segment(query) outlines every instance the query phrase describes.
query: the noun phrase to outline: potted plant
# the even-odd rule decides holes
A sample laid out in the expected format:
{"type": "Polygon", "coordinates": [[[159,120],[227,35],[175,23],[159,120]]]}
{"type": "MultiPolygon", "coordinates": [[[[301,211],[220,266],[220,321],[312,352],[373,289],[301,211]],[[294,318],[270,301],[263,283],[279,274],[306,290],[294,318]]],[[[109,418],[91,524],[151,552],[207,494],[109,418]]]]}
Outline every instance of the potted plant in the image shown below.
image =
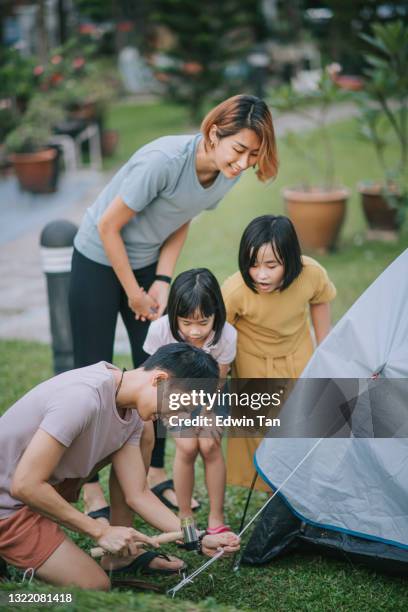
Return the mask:
{"type": "Polygon", "coordinates": [[[336,183],[333,148],[327,124],[328,111],[334,104],[345,100],[348,94],[337,87],[331,78],[330,73],[326,68],[322,73],[316,88],[305,92],[298,92],[291,86],[284,86],[272,103],[273,107],[286,111],[295,111],[298,115],[306,117],[315,128],[310,134],[313,139],[313,144],[307,135],[297,135],[292,132],[286,133],[285,141],[295,154],[301,155],[307,164],[308,171],[300,184],[286,188],[282,191],[288,214],[295,226],[302,248],[310,251],[327,252],[335,247],[345,216],[346,204],[350,194],[348,189],[336,183]]]}
{"type": "Polygon", "coordinates": [[[373,36],[361,35],[369,46],[370,52],[365,56],[368,66],[365,72],[367,79],[365,90],[356,96],[360,111],[358,119],[361,133],[374,147],[383,178],[379,181],[361,182],[358,187],[361,195],[363,208],[370,230],[371,237],[378,238],[396,235],[403,222],[408,201],[408,73],[407,69],[408,53],[408,27],[401,20],[384,24],[373,24],[373,36]],[[397,154],[391,157],[390,142],[397,154]]]}
{"type": "Polygon", "coordinates": [[[35,68],[35,59],[31,57],[25,57],[20,51],[15,48],[6,48],[2,47],[1,52],[0,71],[1,97],[4,99],[11,99],[16,110],[22,113],[26,110],[27,105],[35,90],[36,83],[35,68]]]}
{"type": "Polygon", "coordinates": [[[55,191],[57,187],[58,171],[58,150],[54,147],[50,147],[48,143],[52,134],[52,125],[62,117],[62,111],[57,107],[48,103],[43,96],[35,96],[30,102],[29,106],[19,125],[7,135],[5,143],[18,180],[22,189],[35,193],[47,193],[55,191]]]}

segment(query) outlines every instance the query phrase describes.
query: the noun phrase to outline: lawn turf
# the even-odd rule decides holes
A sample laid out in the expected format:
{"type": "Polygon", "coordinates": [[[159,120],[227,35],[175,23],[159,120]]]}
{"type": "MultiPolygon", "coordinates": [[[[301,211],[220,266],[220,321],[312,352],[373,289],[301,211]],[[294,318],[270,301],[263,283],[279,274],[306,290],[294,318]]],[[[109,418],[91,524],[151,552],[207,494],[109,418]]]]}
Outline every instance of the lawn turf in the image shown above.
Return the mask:
{"type": "MultiPolygon", "coordinates": [[[[261,609],[291,612],[297,610],[313,611],[346,610],[354,611],[406,610],[408,606],[408,592],[404,578],[386,576],[365,568],[354,566],[347,558],[335,560],[318,555],[291,554],[262,567],[243,566],[238,573],[231,572],[231,560],[219,560],[209,571],[183,590],[171,601],[159,595],[115,591],[109,594],[75,590],[75,605],[50,606],[50,609],[108,612],[115,610],[141,609],[153,611],[165,608],[175,612],[211,610],[218,612],[236,609],[248,610],[261,609]]],[[[0,341],[0,414],[34,385],[52,375],[50,347],[36,343],[17,341],[0,341]]],[[[226,516],[231,527],[237,531],[246,496],[246,489],[228,486],[226,498],[226,516]]],[[[196,475],[196,494],[203,504],[197,519],[199,526],[205,526],[208,509],[201,461],[198,461],[196,475]]],[[[10,585],[0,585],[0,610],[13,609],[5,603],[5,591],[13,588],[21,590],[21,575],[13,571],[13,576],[17,582],[10,585]]],[[[205,560],[192,553],[181,553],[182,557],[188,562],[190,571],[205,560]]],[[[249,517],[257,510],[265,498],[265,494],[255,493],[250,506],[249,517]]],[[[93,544],[89,538],[70,532],[73,539],[87,551],[93,544]]],[[[34,581],[30,588],[34,592],[54,593],[60,592],[34,581]]],[[[178,580],[173,577],[151,580],[167,588],[174,585],[178,580]]],[[[169,467],[175,450],[171,440],[167,445],[167,464],[169,467]]],[[[115,364],[131,366],[129,358],[124,356],[115,356],[115,364]]],[[[137,528],[153,533],[152,529],[138,519],[134,522],[137,528]]],[[[108,469],[104,468],[102,475],[102,483],[106,490],[108,469]]],[[[178,554],[174,547],[168,546],[164,550],[178,554]]],[[[42,607],[31,605],[25,609],[38,610],[42,607]]],[[[21,605],[15,609],[24,609],[21,605]]]]}

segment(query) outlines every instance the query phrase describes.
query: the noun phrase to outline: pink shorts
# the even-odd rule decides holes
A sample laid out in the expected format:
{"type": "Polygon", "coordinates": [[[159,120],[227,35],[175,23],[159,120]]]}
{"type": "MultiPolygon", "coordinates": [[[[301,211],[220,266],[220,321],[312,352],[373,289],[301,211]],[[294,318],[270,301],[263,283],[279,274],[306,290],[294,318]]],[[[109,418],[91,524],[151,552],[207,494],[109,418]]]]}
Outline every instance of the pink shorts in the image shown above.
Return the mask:
{"type": "Polygon", "coordinates": [[[6,519],[0,519],[0,556],[8,563],[24,570],[29,568],[38,569],[62,543],[66,537],[63,531],[54,521],[35,512],[25,505],[6,519]]]}

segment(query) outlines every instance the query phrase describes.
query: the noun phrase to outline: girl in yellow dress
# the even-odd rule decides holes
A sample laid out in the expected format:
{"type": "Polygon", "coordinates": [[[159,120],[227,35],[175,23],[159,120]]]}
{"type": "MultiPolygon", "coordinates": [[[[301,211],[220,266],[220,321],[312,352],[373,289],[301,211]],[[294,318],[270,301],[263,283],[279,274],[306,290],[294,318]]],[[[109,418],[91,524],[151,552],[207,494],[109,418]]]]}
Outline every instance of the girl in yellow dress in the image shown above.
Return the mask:
{"type": "MultiPolygon", "coordinates": [[[[336,290],[323,267],[310,257],[302,256],[297,236],[291,220],[284,216],[264,215],[254,219],[244,231],[239,248],[239,271],[225,281],[222,290],[227,312],[227,319],[236,329],[238,333],[236,358],[233,364],[232,375],[236,378],[296,378],[300,376],[314,350],[314,346],[309,318],[312,324],[317,345],[321,343],[330,330],[330,302],[336,296],[336,290]]],[[[227,484],[250,486],[255,472],[253,457],[260,438],[230,438],[228,442],[227,463],[227,484]]],[[[263,490],[270,489],[258,480],[257,488],[263,490]]]]}

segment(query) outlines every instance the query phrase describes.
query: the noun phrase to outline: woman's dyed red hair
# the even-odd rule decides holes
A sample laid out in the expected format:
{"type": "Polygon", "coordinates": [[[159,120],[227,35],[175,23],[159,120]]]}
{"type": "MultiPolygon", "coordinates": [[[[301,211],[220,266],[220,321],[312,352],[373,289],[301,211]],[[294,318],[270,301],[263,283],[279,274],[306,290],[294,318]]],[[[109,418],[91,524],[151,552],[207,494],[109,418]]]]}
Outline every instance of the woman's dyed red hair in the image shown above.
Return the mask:
{"type": "Polygon", "coordinates": [[[204,137],[206,146],[210,144],[210,131],[212,126],[216,125],[218,139],[233,135],[243,129],[252,129],[261,141],[257,164],[257,175],[259,180],[266,181],[273,178],[277,175],[278,167],[277,149],[271,112],[264,101],[254,96],[248,95],[236,95],[224,101],[211,110],[205,117],[201,125],[201,131],[204,137]]]}

